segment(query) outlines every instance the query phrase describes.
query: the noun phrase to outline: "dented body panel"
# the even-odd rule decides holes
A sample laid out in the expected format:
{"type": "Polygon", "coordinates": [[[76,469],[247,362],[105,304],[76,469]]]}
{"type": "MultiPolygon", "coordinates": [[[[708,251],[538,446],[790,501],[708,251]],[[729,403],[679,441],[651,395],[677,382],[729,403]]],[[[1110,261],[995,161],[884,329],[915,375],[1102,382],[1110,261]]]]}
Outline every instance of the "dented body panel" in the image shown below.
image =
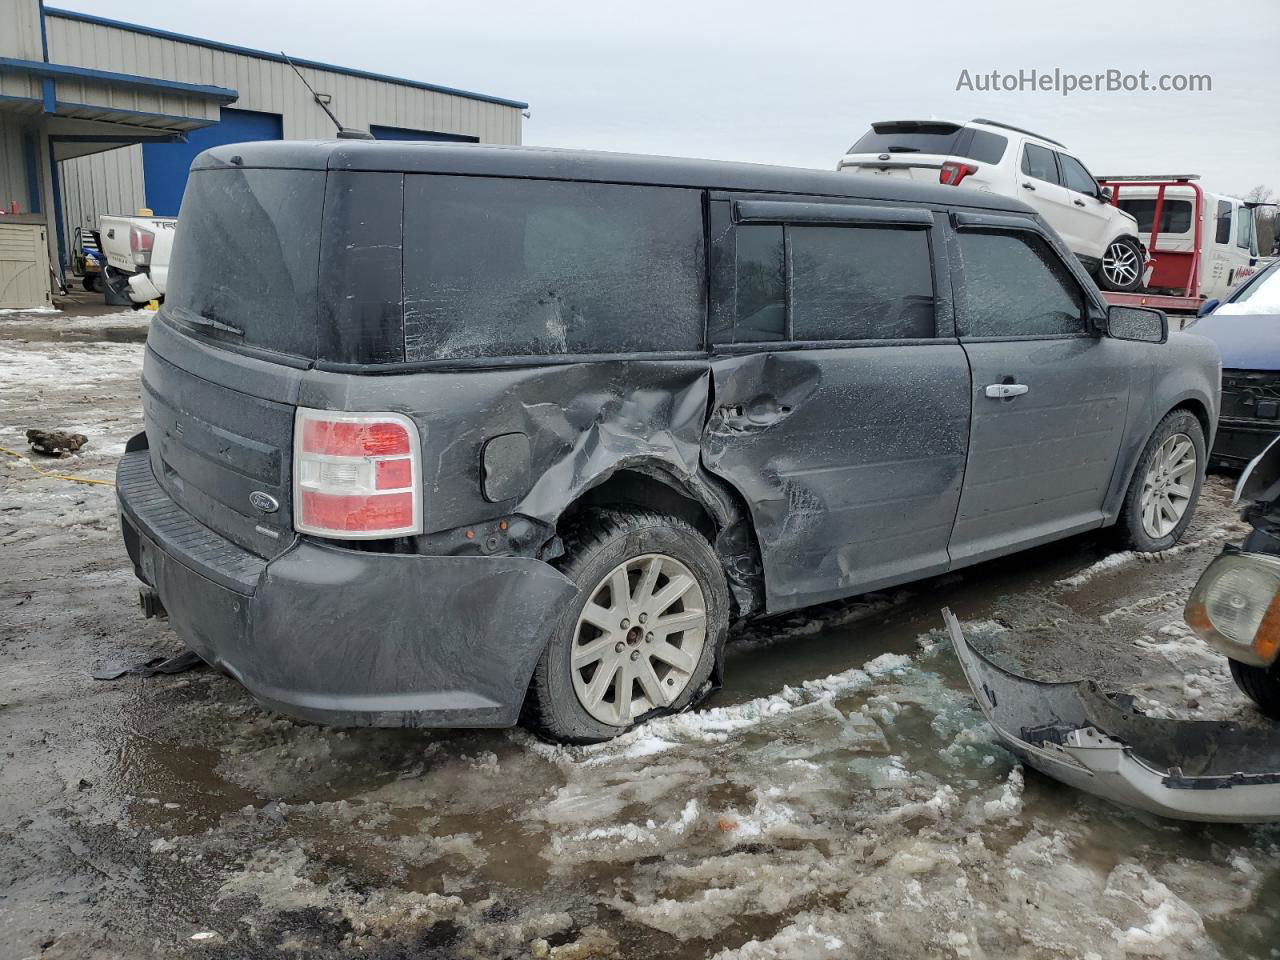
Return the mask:
{"type": "Polygon", "coordinates": [[[947,547],[963,480],[969,429],[969,373],[963,349],[955,342],[747,354],[713,359],[715,405],[704,434],[703,458],[708,469],[731,482],[749,505],[762,552],[769,611],[781,611],[876,589],[948,569],[947,547]]]}
{"type": "Polygon", "coordinates": [[[1104,693],[1091,681],[1046,682],[1033,680],[1002,669],[968,644],[954,615],[947,609],[942,613],[959,661],[980,708],[1005,745],[1029,766],[1074,788],[1171,819],[1213,822],[1263,822],[1280,820],[1280,732],[1274,727],[1254,727],[1226,721],[1201,721],[1149,718],[1134,708],[1131,696],[1104,693]]]}

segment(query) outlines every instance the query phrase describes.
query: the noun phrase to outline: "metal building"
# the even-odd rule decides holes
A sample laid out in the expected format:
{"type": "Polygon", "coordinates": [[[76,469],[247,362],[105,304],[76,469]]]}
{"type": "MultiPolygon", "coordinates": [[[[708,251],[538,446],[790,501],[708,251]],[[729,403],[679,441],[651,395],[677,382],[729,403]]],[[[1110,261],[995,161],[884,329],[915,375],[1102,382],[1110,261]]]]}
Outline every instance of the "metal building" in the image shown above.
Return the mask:
{"type": "MultiPolygon", "coordinates": [[[[0,209],[0,306],[28,306],[37,287],[45,303],[68,262],[75,227],[92,228],[102,214],[131,214],[145,206],[159,215],[176,215],[191,158],[209,146],[246,140],[323,138],[334,135],[333,124],[282,55],[44,6],[42,0],[0,1],[0,209]],[[48,263],[29,259],[43,248],[48,263]]],[[[527,103],[293,57],[293,63],[347,126],[369,129],[378,138],[518,143],[527,103]]]]}

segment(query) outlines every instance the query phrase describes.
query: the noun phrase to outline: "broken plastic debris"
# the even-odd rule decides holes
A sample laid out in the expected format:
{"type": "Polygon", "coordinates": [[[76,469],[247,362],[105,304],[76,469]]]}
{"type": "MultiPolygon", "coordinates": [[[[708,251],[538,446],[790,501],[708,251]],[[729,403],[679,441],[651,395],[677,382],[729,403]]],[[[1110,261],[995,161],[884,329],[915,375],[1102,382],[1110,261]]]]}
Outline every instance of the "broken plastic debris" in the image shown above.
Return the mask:
{"type": "Polygon", "coordinates": [[[170,657],[154,657],[148,660],[127,665],[119,661],[109,661],[91,674],[95,680],[114,680],[126,675],[146,678],[161,674],[175,674],[193,669],[205,663],[194,651],[186,652],[170,657]]]}
{"type": "Polygon", "coordinates": [[[1134,706],[1132,695],[1104,693],[1091,681],[1046,682],[1006,672],[966,643],[957,618],[946,608],[942,613],[964,673],[985,717],[1002,740],[1020,760],[1044,774],[1083,791],[1165,817],[1206,822],[1262,822],[1280,820],[1280,727],[1256,728],[1230,722],[1165,719],[1145,715],[1134,706]]]}

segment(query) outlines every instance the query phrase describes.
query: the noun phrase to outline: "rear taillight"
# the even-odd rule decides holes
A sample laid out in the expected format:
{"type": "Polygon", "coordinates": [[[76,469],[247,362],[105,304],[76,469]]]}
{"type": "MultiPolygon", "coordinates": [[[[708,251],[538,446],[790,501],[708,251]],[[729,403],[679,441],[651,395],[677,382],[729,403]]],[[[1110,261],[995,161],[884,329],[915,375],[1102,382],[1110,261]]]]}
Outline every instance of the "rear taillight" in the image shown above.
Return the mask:
{"type": "Polygon", "coordinates": [[[372,539],[418,534],[422,531],[421,462],[417,429],[407,417],[391,413],[344,413],[298,408],[295,419],[293,487],[295,529],[300,532],[345,539],[372,539]]]}
{"type": "Polygon", "coordinates": [[[132,260],[137,265],[149,265],[155,237],[152,232],[136,226],[131,226],[129,236],[132,260]]]}
{"type": "Polygon", "coordinates": [[[939,183],[945,185],[958,186],[967,176],[977,173],[978,169],[976,165],[951,161],[947,161],[942,165],[939,176],[939,183]]]}

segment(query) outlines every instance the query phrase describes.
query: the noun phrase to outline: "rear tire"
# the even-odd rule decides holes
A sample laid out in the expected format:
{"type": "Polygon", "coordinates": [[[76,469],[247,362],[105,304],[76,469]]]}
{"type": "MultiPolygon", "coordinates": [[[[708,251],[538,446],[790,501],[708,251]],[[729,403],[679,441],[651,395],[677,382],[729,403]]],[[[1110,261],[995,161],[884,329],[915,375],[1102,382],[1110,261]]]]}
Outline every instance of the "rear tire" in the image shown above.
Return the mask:
{"type": "Polygon", "coordinates": [[[709,680],[728,628],[729,597],[723,568],[711,545],[694,527],[679,518],[638,510],[593,510],[581,516],[563,536],[566,552],[556,566],[579,586],[537,663],[525,706],[525,721],[553,740],[572,743],[598,742],[617,736],[657,710],[679,711],[690,704],[709,680]]]}
{"type": "Polygon", "coordinates": [[[1245,664],[1229,659],[1232,676],[1238,688],[1255,703],[1263,714],[1274,720],[1280,720],[1280,676],[1275,665],[1269,668],[1264,668],[1245,664]]]}
{"type": "Polygon", "coordinates": [[[83,289],[87,292],[92,293],[99,291],[97,275],[85,275],[81,281],[83,289]]]}
{"type": "Polygon", "coordinates": [[[1205,472],[1206,454],[1203,430],[1196,416],[1186,409],[1175,409],[1160,421],[1139,458],[1117,521],[1119,535],[1126,546],[1140,552],[1157,552],[1168,549],[1178,542],[1193,518],[1205,472]]]}
{"type": "Polygon", "coordinates": [[[1098,270],[1099,285],[1104,289],[1119,292],[1132,292],[1141,286],[1145,265],[1139,243],[1130,237],[1119,237],[1111,242],[1104,251],[1098,270]]]}

